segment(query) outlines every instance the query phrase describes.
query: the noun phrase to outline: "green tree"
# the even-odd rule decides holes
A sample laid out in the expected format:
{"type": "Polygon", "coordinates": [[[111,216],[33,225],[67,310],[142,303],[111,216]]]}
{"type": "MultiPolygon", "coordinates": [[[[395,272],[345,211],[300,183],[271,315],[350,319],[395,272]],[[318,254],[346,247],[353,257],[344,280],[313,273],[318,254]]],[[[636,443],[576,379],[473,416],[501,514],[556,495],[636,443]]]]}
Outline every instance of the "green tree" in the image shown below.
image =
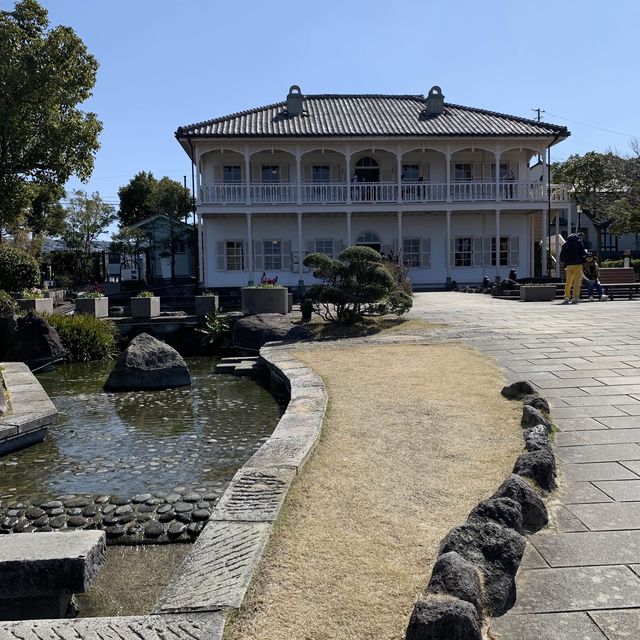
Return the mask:
{"type": "Polygon", "coordinates": [[[119,223],[120,227],[126,227],[139,222],[157,213],[155,209],[156,204],[154,197],[158,182],[151,172],[140,171],[129,182],[129,183],[118,190],[120,204],[118,213],[119,223]]]}
{"type": "Polygon", "coordinates": [[[600,247],[600,233],[601,225],[610,221],[611,217],[611,206],[619,197],[624,180],[623,175],[624,160],[612,152],[602,153],[592,151],[582,155],[571,155],[566,161],[552,165],[553,182],[557,182],[569,184],[575,201],[592,220],[597,234],[596,246],[600,247]]]}
{"type": "Polygon", "coordinates": [[[74,194],[66,208],[66,215],[62,237],[70,249],[76,253],[77,271],[83,281],[87,280],[90,268],[93,245],[98,238],[117,217],[112,206],[104,202],[98,193],[93,193],[90,198],[84,191],[77,190],[74,194]]]}
{"type": "Polygon", "coordinates": [[[631,143],[633,155],[622,162],[622,178],[623,186],[620,191],[619,196],[611,205],[610,210],[612,221],[610,228],[611,232],[617,235],[625,233],[640,233],[640,140],[634,139],[631,143]]]}
{"type": "Polygon", "coordinates": [[[166,240],[156,241],[156,248],[161,254],[171,258],[171,279],[175,280],[175,257],[178,242],[187,240],[193,233],[186,229],[180,222],[191,210],[192,203],[190,191],[178,182],[166,176],[158,180],[149,172],[142,171],[135,175],[128,184],[119,189],[120,207],[118,215],[121,227],[127,227],[159,213],[164,218],[157,223],[159,227],[163,229],[166,240]]]}
{"type": "Polygon", "coordinates": [[[350,324],[360,321],[366,315],[383,315],[389,313],[400,315],[408,311],[412,305],[411,296],[398,288],[391,273],[383,264],[380,254],[372,248],[360,246],[353,246],[344,250],[334,259],[322,253],[314,253],[305,257],[304,265],[313,268],[313,276],[323,281],[323,285],[316,285],[310,288],[304,296],[313,303],[315,312],[325,319],[340,324],[350,324]]]}
{"type": "Polygon", "coordinates": [[[26,213],[30,208],[35,222],[42,221],[42,215],[51,205],[51,189],[61,188],[73,174],[84,181],[92,174],[95,153],[99,147],[98,137],[102,127],[95,114],[84,112],[76,107],[90,97],[96,78],[98,63],[72,29],[62,26],[50,28],[47,11],[34,0],[20,0],[11,11],[0,11],[0,230],[16,224],[28,224],[26,213]],[[48,194],[45,199],[49,204],[43,210],[42,201],[35,202],[34,197],[48,194]],[[39,191],[33,187],[42,187],[45,191],[39,191]]]}

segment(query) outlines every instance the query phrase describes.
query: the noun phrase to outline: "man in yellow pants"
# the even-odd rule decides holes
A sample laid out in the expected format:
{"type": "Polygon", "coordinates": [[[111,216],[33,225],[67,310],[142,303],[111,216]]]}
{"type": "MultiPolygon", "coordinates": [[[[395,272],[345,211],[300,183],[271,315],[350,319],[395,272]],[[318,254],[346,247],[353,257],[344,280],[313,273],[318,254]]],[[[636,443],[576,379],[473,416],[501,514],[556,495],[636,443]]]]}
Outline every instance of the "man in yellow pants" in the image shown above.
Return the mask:
{"type": "Polygon", "coordinates": [[[586,258],[586,251],[581,238],[580,234],[570,234],[560,253],[560,261],[566,268],[565,296],[563,304],[577,303],[579,302],[583,273],[582,266],[586,258]],[[570,298],[573,292],[573,299],[570,298]]]}

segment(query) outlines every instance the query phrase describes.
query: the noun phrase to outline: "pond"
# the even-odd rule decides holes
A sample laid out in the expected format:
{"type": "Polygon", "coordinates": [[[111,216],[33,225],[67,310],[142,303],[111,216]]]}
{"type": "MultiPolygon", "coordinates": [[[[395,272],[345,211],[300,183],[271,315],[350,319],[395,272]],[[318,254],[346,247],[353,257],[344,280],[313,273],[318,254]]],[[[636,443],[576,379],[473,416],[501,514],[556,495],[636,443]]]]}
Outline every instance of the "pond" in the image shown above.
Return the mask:
{"type": "Polygon", "coordinates": [[[186,358],[193,380],[192,386],[169,390],[104,393],[101,388],[114,363],[102,362],[63,365],[48,373],[40,374],[38,378],[60,412],[60,418],[43,443],[0,458],[0,505],[22,500],[32,502],[67,495],[112,495],[129,496],[157,491],[184,493],[190,491],[206,491],[209,496],[220,495],[235,472],[256,451],[272,432],[282,412],[281,407],[268,390],[249,379],[213,373],[216,363],[214,358],[186,358]]]}

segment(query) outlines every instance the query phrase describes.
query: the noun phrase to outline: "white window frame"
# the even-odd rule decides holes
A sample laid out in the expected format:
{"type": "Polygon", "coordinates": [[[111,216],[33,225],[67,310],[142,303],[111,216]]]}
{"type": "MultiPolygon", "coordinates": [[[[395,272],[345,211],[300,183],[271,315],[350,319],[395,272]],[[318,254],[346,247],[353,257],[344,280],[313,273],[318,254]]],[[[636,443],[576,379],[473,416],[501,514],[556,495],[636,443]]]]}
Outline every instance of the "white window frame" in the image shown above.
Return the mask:
{"type": "Polygon", "coordinates": [[[321,238],[313,240],[313,253],[323,253],[332,258],[336,257],[335,256],[335,240],[332,238],[321,238]],[[320,243],[325,243],[325,248],[319,248],[320,243]],[[328,252],[326,249],[326,245],[330,245],[330,249],[328,252]]]}
{"type": "Polygon", "coordinates": [[[226,239],[217,242],[217,271],[223,271],[221,272],[231,271],[233,272],[246,271],[246,245],[243,239],[226,239]],[[232,243],[239,246],[240,252],[239,256],[229,254],[229,244],[233,244],[232,243]],[[230,269],[230,260],[237,260],[238,256],[240,259],[240,269],[233,266],[230,269]]]}
{"type": "Polygon", "coordinates": [[[453,259],[453,267],[473,267],[474,239],[472,236],[456,236],[453,240],[454,244],[453,259]],[[469,245],[468,249],[459,249],[459,244],[466,241],[468,241],[469,245]],[[468,265],[466,263],[468,259],[468,265]]]}
{"type": "Polygon", "coordinates": [[[313,164],[311,168],[311,182],[314,184],[327,184],[331,182],[331,164],[313,164]],[[326,179],[320,180],[316,180],[316,169],[326,170],[326,179]]]}
{"type": "Polygon", "coordinates": [[[418,237],[403,237],[403,251],[402,256],[404,264],[407,268],[418,268],[422,267],[422,239],[418,237]],[[407,243],[412,243],[413,245],[412,250],[407,250],[407,243]]]}
{"type": "Polygon", "coordinates": [[[242,165],[223,165],[222,170],[222,182],[225,184],[238,184],[242,183],[242,165]],[[234,179],[232,180],[226,179],[225,170],[228,169],[238,170],[238,180],[234,179]]]}
{"type": "Polygon", "coordinates": [[[281,166],[276,164],[260,164],[260,178],[262,184],[281,184],[282,173],[281,166]],[[265,172],[268,168],[270,175],[277,175],[277,180],[264,180],[265,172]]]}

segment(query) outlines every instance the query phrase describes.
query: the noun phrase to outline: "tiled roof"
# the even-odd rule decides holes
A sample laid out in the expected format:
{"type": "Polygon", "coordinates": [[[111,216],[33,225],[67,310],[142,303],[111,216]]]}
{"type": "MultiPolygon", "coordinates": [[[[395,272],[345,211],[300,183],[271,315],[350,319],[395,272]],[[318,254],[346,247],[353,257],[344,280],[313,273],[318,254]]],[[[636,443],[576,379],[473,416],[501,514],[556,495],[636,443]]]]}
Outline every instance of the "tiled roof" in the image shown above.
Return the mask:
{"type": "Polygon", "coordinates": [[[521,137],[558,135],[564,138],[570,134],[565,127],[475,108],[445,103],[443,113],[431,116],[426,113],[426,100],[423,96],[399,95],[305,95],[304,100],[304,112],[300,115],[288,115],[286,108],[286,101],[182,127],[177,130],[176,137],[273,137],[392,136],[475,136],[521,137]]]}

